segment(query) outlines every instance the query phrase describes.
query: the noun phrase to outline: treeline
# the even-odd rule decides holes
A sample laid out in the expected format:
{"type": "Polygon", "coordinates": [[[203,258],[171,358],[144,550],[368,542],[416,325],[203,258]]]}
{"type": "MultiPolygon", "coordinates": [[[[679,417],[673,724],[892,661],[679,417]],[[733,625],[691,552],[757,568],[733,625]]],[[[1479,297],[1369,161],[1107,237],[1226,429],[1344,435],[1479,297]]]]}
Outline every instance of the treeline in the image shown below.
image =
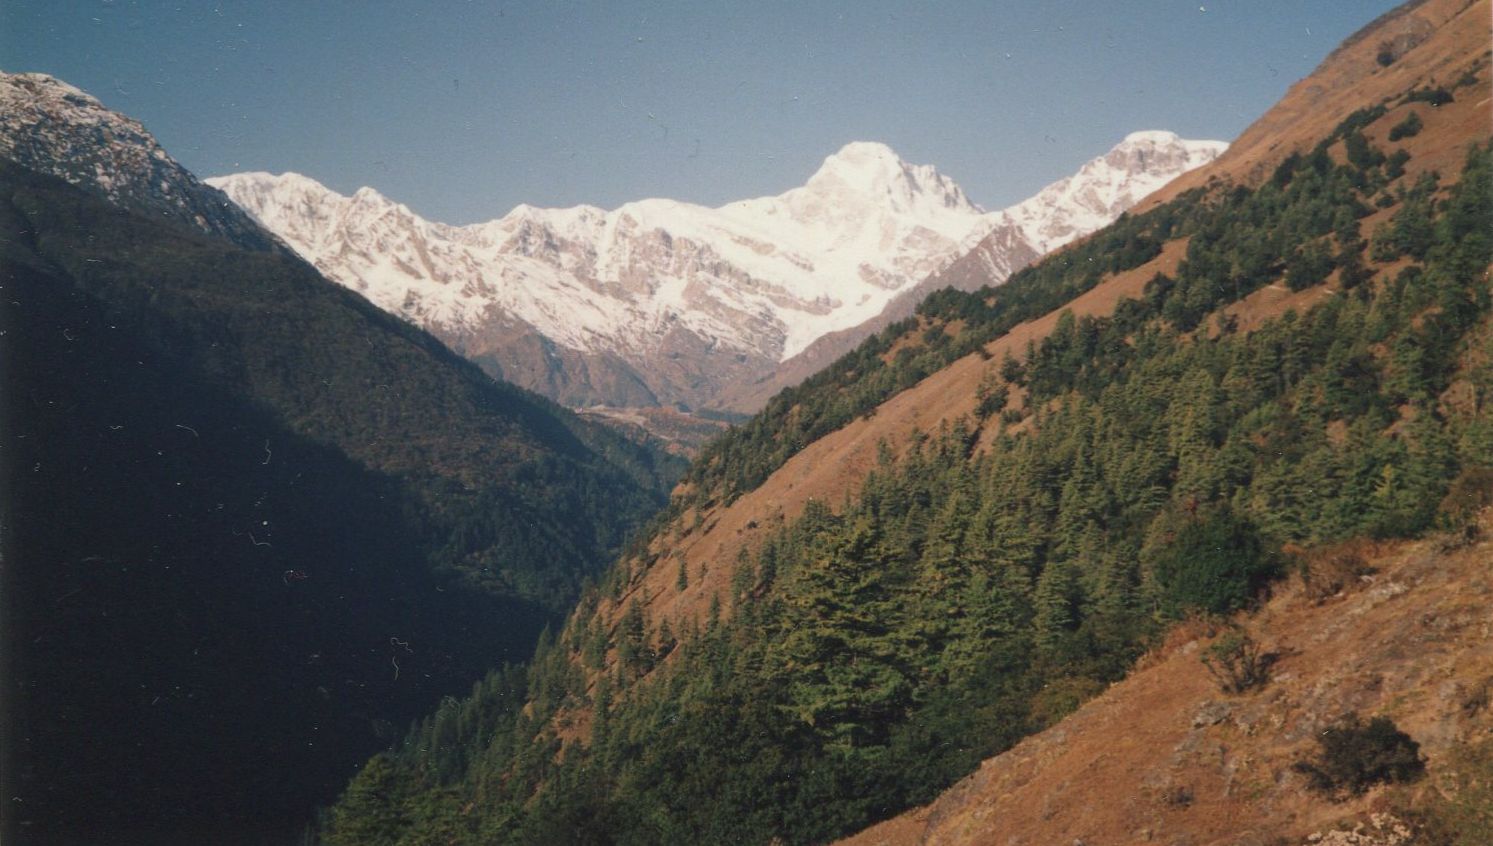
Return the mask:
{"type": "MultiPolygon", "coordinates": [[[[1061,318],[1057,330],[1022,361],[990,361],[982,417],[918,436],[899,453],[889,448],[855,500],[814,504],[738,564],[734,583],[703,621],[651,619],[634,603],[614,631],[597,626],[585,600],[568,629],[539,652],[524,681],[491,681],[504,695],[480,695],[444,710],[356,779],[324,830],[329,843],[495,843],[824,842],[929,799],[985,758],[1057,719],[1122,675],[1168,622],[1188,613],[1223,613],[1250,605],[1287,564],[1276,551],[1283,542],[1314,543],[1361,534],[1404,536],[1434,526],[1447,485],[1464,470],[1493,465],[1493,374],[1468,362],[1493,360],[1486,270],[1493,257],[1493,172],[1487,147],[1470,152],[1461,180],[1446,190],[1430,175],[1410,187],[1391,172],[1396,156],[1351,154],[1369,118],[1357,115],[1312,154],[1287,161],[1265,186],[1185,199],[1123,224],[1090,243],[1134,242],[1137,252],[1095,271],[1081,253],[1040,264],[1002,290],[971,295],[943,292],[924,305],[924,319],[961,318],[977,338],[1051,297],[1062,302],[1153,247],[1139,233],[1192,234],[1185,263],[1107,318],[1061,318]],[[1327,256],[1312,282],[1337,281],[1318,305],[1242,332],[1220,309],[1268,283],[1291,283],[1294,257],[1309,250],[1327,256]],[[1370,244],[1357,229],[1364,215],[1399,207],[1370,244]],[[1375,280],[1369,263],[1405,260],[1404,266],[1375,280]],[[1016,385],[1026,387],[1022,407],[1006,407],[1016,385]],[[1347,162],[1335,165],[1330,153],[1340,142],[1347,162]]],[[[877,392],[853,378],[860,365],[873,385],[896,369],[871,366],[878,340],[797,399],[843,415],[877,392]]],[[[779,459],[792,425],[769,437],[764,427],[712,452],[718,462],[735,451],[742,484],[779,459]]],[[[959,340],[928,337],[922,357],[959,340]]],[[[721,464],[694,477],[705,487],[721,464]]],[[[697,589],[683,572],[673,589],[697,589]]]]}
{"type": "Polygon", "coordinates": [[[918,308],[917,316],[892,324],[814,376],[775,395],[759,413],[706,445],[685,477],[688,493],[671,504],[671,516],[692,507],[730,501],[758,486],[775,470],[810,443],[874,409],[880,403],[1019,324],[1052,311],[1097,284],[1104,274],[1135,268],[1156,256],[1162,243],[1183,233],[1201,193],[1193,192],[1176,202],[1139,216],[1125,215],[1100,233],[1046,261],[1015,273],[1005,285],[971,294],[948,289],[930,295],[918,308]],[[956,318],[970,321],[957,335],[945,331],[945,325],[956,318]],[[922,327],[915,344],[904,341],[922,327]],[[891,349],[900,341],[904,342],[893,355],[891,349]]]}
{"type": "MultiPolygon", "coordinates": [[[[970,353],[1019,324],[1045,315],[1098,284],[1105,275],[1133,269],[1155,257],[1166,241],[1200,233],[1205,241],[1224,236],[1229,242],[1221,253],[1205,242],[1197,250],[1232,262],[1225,274],[1216,267],[1195,267],[1196,278],[1209,280],[1190,296],[1174,300],[1170,317],[1180,326],[1206,315],[1205,302],[1224,296],[1206,288],[1227,285],[1234,299],[1279,276],[1282,267],[1290,266],[1286,281],[1297,290],[1320,282],[1341,262],[1349,286],[1363,279],[1362,237],[1352,223],[1371,211],[1365,201],[1386,208],[1397,200],[1384,190],[1403,175],[1408,153],[1402,149],[1387,155],[1373,148],[1361,130],[1387,112],[1382,104],[1352,112],[1306,156],[1295,154],[1280,164],[1270,183],[1276,194],[1237,189],[1222,196],[1198,188],[1141,215],[1124,215],[1101,232],[1013,275],[1004,285],[971,294],[950,289],[933,293],[919,306],[916,317],[893,324],[805,382],[780,392],[753,418],[716,439],[703,450],[686,477],[688,487],[655,526],[692,507],[730,501],[757,486],[807,444],[839,428],[956,359],[970,353]],[[1326,151],[1341,142],[1348,166],[1338,168],[1326,151]],[[1329,253],[1321,237],[1335,232],[1339,252],[1329,253]],[[955,320],[965,323],[956,335],[943,330],[955,320]],[[905,340],[922,326],[919,344],[905,340]],[[1291,215],[1283,217],[1283,203],[1290,205],[1291,215]]],[[[1404,102],[1449,103],[1449,92],[1416,90],[1403,95],[1404,102]]],[[[1390,131],[1396,141],[1417,134],[1421,123],[1413,113],[1390,131]]]]}

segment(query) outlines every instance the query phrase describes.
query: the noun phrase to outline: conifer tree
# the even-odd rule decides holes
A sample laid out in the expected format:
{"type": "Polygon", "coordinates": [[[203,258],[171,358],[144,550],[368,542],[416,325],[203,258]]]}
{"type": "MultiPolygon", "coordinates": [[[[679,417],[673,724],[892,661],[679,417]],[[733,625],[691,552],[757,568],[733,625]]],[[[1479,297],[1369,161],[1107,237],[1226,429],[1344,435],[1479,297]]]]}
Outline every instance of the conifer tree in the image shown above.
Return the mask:
{"type": "Polygon", "coordinates": [[[874,525],[862,516],[793,577],[781,644],[775,657],[776,670],[787,678],[793,715],[815,729],[828,745],[845,750],[884,742],[889,727],[910,702],[911,684],[905,670],[905,640],[898,631],[900,614],[884,577],[884,562],[874,559],[877,537],[874,525]]]}
{"type": "Polygon", "coordinates": [[[379,846],[396,844],[409,822],[404,812],[400,782],[388,756],[380,754],[370,759],[354,779],[333,811],[331,826],[325,841],[333,846],[379,846]]]}

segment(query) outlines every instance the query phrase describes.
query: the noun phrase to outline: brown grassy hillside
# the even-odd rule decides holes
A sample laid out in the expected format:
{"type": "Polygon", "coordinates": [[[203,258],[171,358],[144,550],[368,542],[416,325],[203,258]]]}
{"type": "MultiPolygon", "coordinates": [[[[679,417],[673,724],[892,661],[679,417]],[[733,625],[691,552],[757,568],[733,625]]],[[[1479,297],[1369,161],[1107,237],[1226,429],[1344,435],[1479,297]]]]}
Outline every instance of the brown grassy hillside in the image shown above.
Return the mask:
{"type": "MultiPolygon", "coordinates": [[[[1173,199],[1183,192],[1216,181],[1254,185],[1264,180],[1282,159],[1294,152],[1305,152],[1355,109],[1390,100],[1413,88],[1439,85],[1451,88],[1469,72],[1479,74],[1479,84],[1465,90],[1469,95],[1438,109],[1436,131],[1423,131],[1411,150],[1415,167],[1454,170],[1467,137],[1487,136],[1490,130],[1488,76],[1490,37],[1490,7],[1484,0],[1424,0],[1405,4],[1379,18],[1340,45],[1310,75],[1291,86],[1282,100],[1249,126],[1214,163],[1181,176],[1136,206],[1137,214],[1173,199]],[[1379,54],[1386,49],[1393,60],[1388,66],[1380,64],[1379,54]]],[[[1420,105],[1422,119],[1434,111],[1420,105]]]]}

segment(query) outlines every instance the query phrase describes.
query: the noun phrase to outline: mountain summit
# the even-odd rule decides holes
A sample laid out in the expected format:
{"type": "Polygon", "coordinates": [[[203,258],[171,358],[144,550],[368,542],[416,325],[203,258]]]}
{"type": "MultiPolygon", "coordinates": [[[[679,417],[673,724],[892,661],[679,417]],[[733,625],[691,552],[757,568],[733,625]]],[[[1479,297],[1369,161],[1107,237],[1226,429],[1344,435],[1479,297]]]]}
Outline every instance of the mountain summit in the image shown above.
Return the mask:
{"type": "MultiPolygon", "coordinates": [[[[1084,164],[1077,172],[1050,185],[1032,197],[1005,210],[984,215],[960,252],[945,258],[935,272],[914,284],[900,288],[877,315],[848,329],[827,332],[761,377],[733,385],[717,400],[721,406],[740,412],[754,412],[779,390],[796,385],[888,325],[911,316],[919,303],[930,293],[946,287],[969,291],[1000,283],[1036,259],[1102,227],[1177,176],[1214,161],[1228,146],[1225,142],[1185,140],[1171,132],[1152,130],[1132,133],[1109,152],[1084,164]]],[[[852,144],[830,158],[803,191],[810,191],[826,173],[837,174],[859,165],[855,172],[870,170],[863,163],[879,159],[875,144],[852,144]]],[[[948,207],[972,206],[959,188],[929,169],[904,172],[916,184],[947,183],[951,190],[944,193],[948,207]]]]}
{"type": "Polygon", "coordinates": [[[94,97],[69,84],[43,73],[0,73],[0,156],[37,171],[56,176],[100,195],[113,202],[187,226],[207,234],[223,236],[243,247],[259,250],[276,248],[275,240],[218,190],[204,184],[170,156],[139,122],[109,109],[94,97]]]}
{"type": "Polygon", "coordinates": [[[1018,226],[1039,252],[1045,253],[1110,223],[1119,214],[1181,174],[1211,162],[1229,147],[1222,141],[1187,141],[1170,131],[1152,131],[1133,132],[1106,154],[1087,163],[1074,174],[1050,185],[1033,197],[1004,211],[1004,216],[1018,226]]]}
{"type": "Polygon", "coordinates": [[[863,198],[887,205],[896,212],[934,218],[943,210],[978,214],[984,211],[968,200],[961,188],[930,165],[912,165],[905,162],[887,145],[877,142],[851,142],[827,158],[801,191],[790,192],[791,195],[829,199],[863,198]]]}
{"type": "Polygon", "coordinates": [[[852,332],[993,231],[1010,229],[1005,274],[1054,247],[1095,229],[1174,176],[1213,159],[1226,145],[1151,132],[1133,135],[1105,156],[1018,206],[993,214],[972,203],[956,183],[929,165],[909,164],[883,143],[853,141],[828,157],[804,185],[780,194],[710,208],[666,199],[641,200],[610,211],[590,206],[551,210],[522,205],[498,220],[459,227],[429,221],[366,188],[347,198],[300,174],[243,173],[209,180],[331,278],[427,329],[493,373],[570,405],[723,407],[727,386],[759,382],[827,333],[852,332]]]}

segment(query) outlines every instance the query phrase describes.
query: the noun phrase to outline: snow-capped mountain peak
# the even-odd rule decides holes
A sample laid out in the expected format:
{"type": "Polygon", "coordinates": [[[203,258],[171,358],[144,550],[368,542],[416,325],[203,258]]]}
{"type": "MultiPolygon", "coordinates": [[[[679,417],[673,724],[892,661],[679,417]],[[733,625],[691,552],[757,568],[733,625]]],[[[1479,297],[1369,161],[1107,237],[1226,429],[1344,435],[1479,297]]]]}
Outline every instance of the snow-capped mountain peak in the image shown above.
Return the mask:
{"type": "Polygon", "coordinates": [[[1033,197],[1002,212],[1008,220],[1019,226],[1039,252],[1048,252],[1107,224],[1124,211],[1180,174],[1212,161],[1227,148],[1226,142],[1185,140],[1170,131],[1148,130],[1131,133],[1107,153],[1086,163],[1075,173],[1048,186],[1033,197]]]}
{"type": "Polygon", "coordinates": [[[887,145],[877,142],[851,142],[827,158],[802,189],[804,193],[826,200],[844,201],[852,197],[886,206],[898,213],[917,215],[935,207],[965,214],[979,214],[985,211],[968,200],[961,188],[930,165],[915,165],[905,162],[887,145]]]}
{"type": "Polygon", "coordinates": [[[355,191],[351,199],[356,203],[372,206],[388,206],[403,207],[390,200],[375,189],[369,186],[363,186],[355,191]]]}
{"type": "Polygon", "coordinates": [[[1143,143],[1160,144],[1176,144],[1182,140],[1176,133],[1165,130],[1140,130],[1128,134],[1122,141],[1120,146],[1138,145],[1143,143]]]}
{"type": "Polygon", "coordinates": [[[872,196],[888,190],[896,183],[905,182],[908,166],[887,145],[876,142],[851,142],[825,159],[820,167],[808,180],[807,187],[834,190],[846,190],[872,196]]]}
{"type": "Polygon", "coordinates": [[[997,283],[1032,257],[1094,230],[1176,175],[1213,157],[1222,144],[1184,141],[1169,132],[1134,133],[1113,150],[1028,200],[1001,212],[985,212],[933,166],[906,163],[886,144],[853,141],[828,157],[805,184],[781,194],[708,207],[667,199],[639,200],[609,211],[590,206],[551,210],[522,204],[497,220],[459,227],[428,221],[369,187],[344,197],[300,175],[241,174],[210,180],[334,280],[361,292],[382,307],[421,324],[491,370],[570,404],[620,403],[617,392],[707,408],[727,383],[760,377],[825,334],[860,326],[980,240],[1008,247],[1006,259],[987,262],[997,283]]]}
{"type": "Polygon", "coordinates": [[[172,159],[140,122],[106,108],[99,100],[72,85],[42,73],[0,73],[0,155],[32,170],[46,173],[101,194],[115,204],[140,212],[177,221],[202,232],[223,236],[252,249],[279,249],[271,236],[254,223],[222,193],[206,185],[172,159]]]}

